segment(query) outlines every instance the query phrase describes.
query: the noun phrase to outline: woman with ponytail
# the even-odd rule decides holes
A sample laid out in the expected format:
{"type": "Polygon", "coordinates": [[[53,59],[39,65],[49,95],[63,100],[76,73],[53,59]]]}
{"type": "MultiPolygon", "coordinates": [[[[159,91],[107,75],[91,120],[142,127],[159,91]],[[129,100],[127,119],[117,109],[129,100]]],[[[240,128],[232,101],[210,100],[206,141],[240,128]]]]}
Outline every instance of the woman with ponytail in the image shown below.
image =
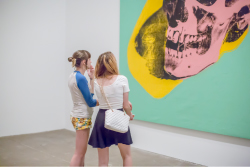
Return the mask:
{"type": "Polygon", "coordinates": [[[68,85],[72,98],[73,104],[73,108],[70,114],[71,116],[71,121],[76,131],[76,145],[75,152],[70,162],[70,166],[84,166],[84,160],[85,154],[87,150],[87,146],[90,129],[92,124],[91,119],[93,112],[93,107],[100,105],[97,99],[93,99],[94,91],[94,69],[91,63],[91,56],[89,52],[85,50],[77,50],[73,55],[73,56],[68,58],[68,62],[72,62],[72,67],[75,67],[75,71],[70,75],[68,81],[68,85]],[[90,81],[90,85],[88,85],[88,82],[84,74],[87,70],[90,81]]]}
{"type": "Polygon", "coordinates": [[[93,146],[94,148],[98,148],[99,166],[108,166],[109,158],[109,147],[114,144],[117,145],[120,150],[121,155],[123,159],[123,166],[132,166],[132,161],[130,148],[130,144],[132,144],[132,140],[130,132],[130,128],[126,133],[121,133],[106,129],[104,126],[105,118],[105,111],[109,109],[109,106],[113,109],[117,109],[123,112],[123,108],[129,117],[130,115],[130,120],[133,120],[134,115],[131,112],[132,106],[128,99],[129,90],[130,91],[127,78],[119,73],[116,60],[112,52],[105,52],[99,56],[96,64],[95,71],[95,76],[96,80],[94,82],[96,94],[98,99],[100,103],[100,108],[96,118],[95,122],[89,141],[89,145],[93,146]],[[105,93],[109,103],[108,105],[105,98],[102,93],[101,88],[105,93]]]}

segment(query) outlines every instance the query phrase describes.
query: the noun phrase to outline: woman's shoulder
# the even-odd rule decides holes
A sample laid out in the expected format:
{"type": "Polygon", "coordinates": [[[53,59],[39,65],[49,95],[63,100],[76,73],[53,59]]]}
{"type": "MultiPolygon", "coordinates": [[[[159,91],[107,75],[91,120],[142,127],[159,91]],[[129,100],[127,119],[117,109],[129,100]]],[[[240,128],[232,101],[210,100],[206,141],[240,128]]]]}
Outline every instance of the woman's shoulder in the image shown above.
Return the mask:
{"type": "Polygon", "coordinates": [[[123,79],[127,79],[127,77],[123,75],[118,75],[119,78],[123,79]]]}
{"type": "Polygon", "coordinates": [[[79,72],[77,72],[75,76],[76,76],[76,80],[80,82],[85,81],[83,82],[88,82],[85,76],[83,75],[79,72]]]}
{"type": "Polygon", "coordinates": [[[122,75],[118,75],[118,76],[117,80],[121,82],[126,81],[128,80],[126,76],[122,75]]]}

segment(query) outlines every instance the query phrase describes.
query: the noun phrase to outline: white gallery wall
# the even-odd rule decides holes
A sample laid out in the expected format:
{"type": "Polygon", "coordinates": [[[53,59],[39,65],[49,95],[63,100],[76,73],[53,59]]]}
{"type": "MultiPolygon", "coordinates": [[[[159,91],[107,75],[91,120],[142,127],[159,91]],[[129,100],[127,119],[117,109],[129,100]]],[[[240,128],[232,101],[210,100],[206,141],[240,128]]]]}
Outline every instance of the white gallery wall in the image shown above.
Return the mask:
{"type": "MultiPolygon", "coordinates": [[[[119,36],[120,14],[120,4],[119,0],[50,0],[25,0],[21,1],[15,0],[0,0],[0,19],[1,23],[0,30],[0,53],[1,81],[0,136],[5,136],[18,134],[31,133],[65,128],[73,131],[74,130],[69,119],[69,114],[72,108],[72,102],[67,83],[68,76],[74,70],[71,65],[67,60],[76,50],[85,49],[89,51],[92,55],[92,63],[94,66],[99,55],[106,51],[112,51],[119,62],[119,36]]],[[[245,165],[250,165],[250,140],[204,132],[134,120],[130,125],[133,141],[133,147],[204,165],[215,166],[227,166],[232,165],[236,166],[245,165]]],[[[96,106],[93,118],[94,121],[98,110],[96,106]]]]}
{"type": "Polygon", "coordinates": [[[63,84],[65,82],[65,78],[63,74],[65,70],[65,0],[0,0],[0,74],[1,78],[0,87],[0,136],[5,136],[46,131],[64,128],[65,98],[65,88],[63,84]]]}

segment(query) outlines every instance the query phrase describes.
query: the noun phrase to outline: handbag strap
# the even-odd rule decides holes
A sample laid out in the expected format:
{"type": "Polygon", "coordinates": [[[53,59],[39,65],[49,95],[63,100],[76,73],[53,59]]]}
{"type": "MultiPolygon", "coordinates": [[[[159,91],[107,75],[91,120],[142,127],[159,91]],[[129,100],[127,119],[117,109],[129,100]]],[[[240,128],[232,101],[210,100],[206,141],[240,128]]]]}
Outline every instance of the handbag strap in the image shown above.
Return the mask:
{"type": "MultiPolygon", "coordinates": [[[[107,103],[111,111],[114,112],[110,105],[110,104],[104,92],[104,90],[102,84],[103,86],[103,77],[102,80],[100,87],[101,87],[101,90],[100,88],[101,92],[106,100],[107,103]]],[[[124,114],[125,114],[125,110],[123,109],[124,114]]]]}

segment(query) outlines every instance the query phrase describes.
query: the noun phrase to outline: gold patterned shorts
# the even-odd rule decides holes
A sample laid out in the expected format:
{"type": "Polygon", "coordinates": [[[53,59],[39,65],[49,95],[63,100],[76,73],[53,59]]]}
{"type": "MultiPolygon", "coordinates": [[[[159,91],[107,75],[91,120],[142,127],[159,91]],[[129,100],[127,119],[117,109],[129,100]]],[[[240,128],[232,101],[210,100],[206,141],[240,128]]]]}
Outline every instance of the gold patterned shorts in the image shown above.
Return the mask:
{"type": "Polygon", "coordinates": [[[92,123],[91,118],[82,118],[70,117],[73,127],[77,130],[81,130],[85,129],[90,128],[92,127],[92,123]]]}

